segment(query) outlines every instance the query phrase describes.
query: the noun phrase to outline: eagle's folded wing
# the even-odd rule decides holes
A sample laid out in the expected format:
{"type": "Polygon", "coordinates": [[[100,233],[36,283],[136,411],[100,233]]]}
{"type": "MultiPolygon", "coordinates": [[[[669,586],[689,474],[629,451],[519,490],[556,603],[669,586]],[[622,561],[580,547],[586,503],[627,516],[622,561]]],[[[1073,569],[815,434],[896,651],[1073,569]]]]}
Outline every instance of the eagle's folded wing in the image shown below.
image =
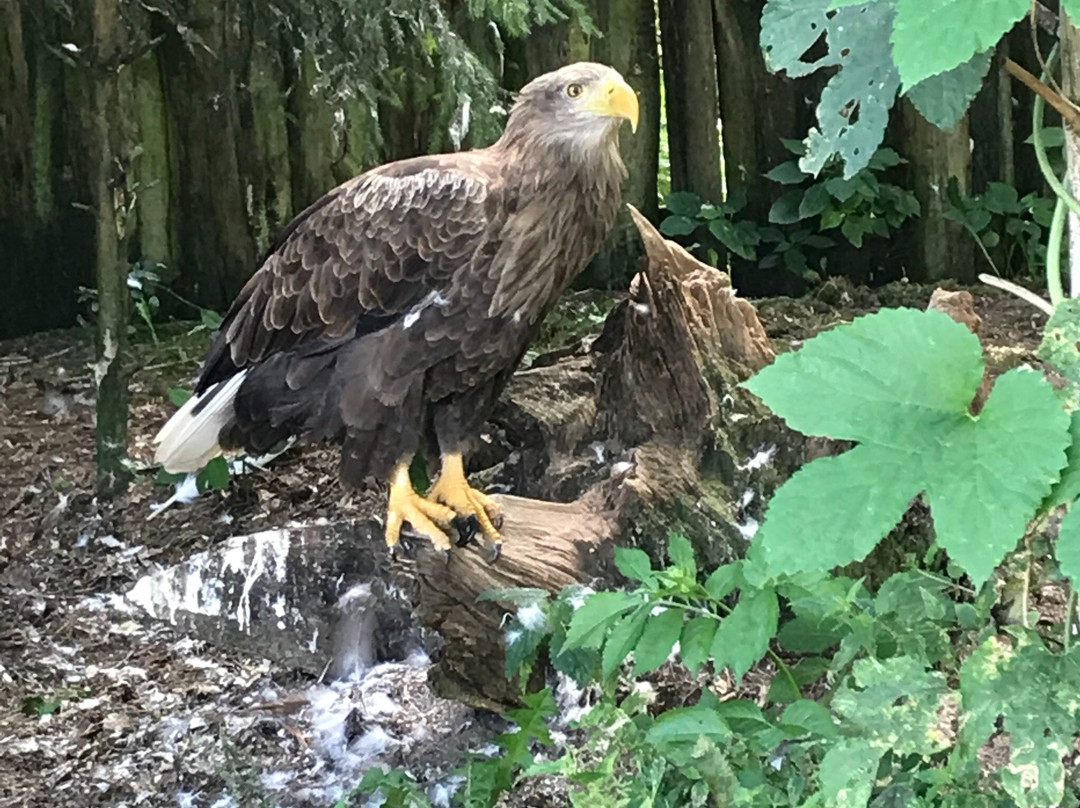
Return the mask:
{"type": "Polygon", "coordinates": [[[492,221],[501,206],[492,204],[499,188],[484,163],[466,154],[412,159],[371,171],[334,189],[295,218],[279,237],[232,305],[209,352],[197,386],[197,393],[276,353],[310,342],[326,342],[380,330],[395,321],[434,292],[446,293],[457,271],[467,264],[480,244],[493,238],[501,222],[492,221]]]}

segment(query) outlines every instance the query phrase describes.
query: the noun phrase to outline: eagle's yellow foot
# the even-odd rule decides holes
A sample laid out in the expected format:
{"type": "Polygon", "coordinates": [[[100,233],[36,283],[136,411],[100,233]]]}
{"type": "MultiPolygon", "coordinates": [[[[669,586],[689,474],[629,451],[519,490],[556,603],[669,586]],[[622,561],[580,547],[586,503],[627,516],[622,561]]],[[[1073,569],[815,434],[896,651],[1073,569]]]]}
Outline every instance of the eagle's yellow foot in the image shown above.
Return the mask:
{"type": "Polygon", "coordinates": [[[392,557],[396,555],[403,524],[408,521],[414,531],[428,538],[441,551],[448,553],[452,545],[448,534],[440,525],[450,525],[456,515],[452,508],[421,496],[413,489],[409,476],[409,463],[403,463],[396,466],[391,482],[385,528],[385,540],[392,557]]]}
{"type": "Polygon", "coordinates": [[[502,521],[502,509],[492,498],[469,485],[465,476],[462,456],[458,454],[443,455],[439,478],[426,496],[433,503],[449,506],[459,518],[454,523],[458,530],[460,540],[458,544],[467,544],[472,538],[475,528],[470,529],[467,523],[474,519],[492,546],[493,561],[501,552],[502,537],[496,525],[502,521]]]}

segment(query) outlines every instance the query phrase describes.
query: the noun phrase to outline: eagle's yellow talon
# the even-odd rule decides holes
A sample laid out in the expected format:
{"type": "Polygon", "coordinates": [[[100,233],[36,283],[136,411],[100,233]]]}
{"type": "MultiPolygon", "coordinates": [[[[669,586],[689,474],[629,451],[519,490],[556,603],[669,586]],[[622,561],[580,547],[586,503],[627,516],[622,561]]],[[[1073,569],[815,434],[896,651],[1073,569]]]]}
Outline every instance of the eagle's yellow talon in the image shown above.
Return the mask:
{"type": "Polygon", "coordinates": [[[465,476],[462,456],[458,454],[443,455],[439,478],[427,494],[428,501],[447,506],[453,510],[456,515],[464,517],[474,516],[487,539],[494,544],[501,543],[502,537],[493,520],[501,521],[502,509],[491,497],[469,485],[465,476]]]}
{"type": "Polygon", "coordinates": [[[385,528],[385,542],[392,552],[399,542],[403,523],[408,522],[416,532],[430,539],[438,549],[446,551],[452,546],[449,536],[439,525],[443,524],[448,525],[455,516],[455,512],[449,507],[422,497],[414,491],[409,476],[407,463],[403,463],[396,468],[391,482],[385,528]]]}

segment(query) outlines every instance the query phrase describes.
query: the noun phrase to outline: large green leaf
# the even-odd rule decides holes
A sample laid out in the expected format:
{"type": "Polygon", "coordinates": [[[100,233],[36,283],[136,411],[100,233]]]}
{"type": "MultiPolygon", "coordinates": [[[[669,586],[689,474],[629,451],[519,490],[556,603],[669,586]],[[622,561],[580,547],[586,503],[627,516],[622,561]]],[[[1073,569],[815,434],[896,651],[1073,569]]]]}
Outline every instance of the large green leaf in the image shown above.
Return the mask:
{"type": "Polygon", "coordinates": [[[1069,419],[1042,374],[1019,368],[999,377],[978,419],[961,418],[951,423],[942,422],[940,431],[927,431],[914,449],[922,463],[927,496],[939,542],[979,585],[985,581],[1006,552],[1012,549],[1055,482],[1066,461],[1065,451],[1069,444],[1069,419]]]}
{"type": "Polygon", "coordinates": [[[774,573],[794,573],[811,570],[826,570],[861,559],[896,525],[912,501],[922,491],[922,485],[906,454],[872,445],[862,445],[840,456],[818,459],[802,467],[775,493],[769,505],[765,521],[755,539],[760,545],[762,557],[774,573]]]}
{"type": "Polygon", "coordinates": [[[763,11],[760,40],[767,67],[775,72],[784,71],[793,76],[807,75],[821,68],[839,67],[823,89],[817,110],[818,126],[811,130],[805,142],[806,152],[799,161],[800,170],[816,176],[832,155],[840,155],[844,162],[846,177],[850,177],[866,166],[881,142],[891,107],[900,84],[899,75],[889,57],[889,39],[894,11],[893,0],[867,2],[830,11],[830,0],[769,0],[763,11]],[[828,52],[816,60],[803,58],[825,33],[828,52]]]}
{"type": "Polygon", "coordinates": [[[896,0],[896,17],[892,32],[892,49],[893,57],[905,87],[913,87],[926,78],[951,70],[980,52],[992,50],[1007,31],[1028,12],[1031,6],[1030,0],[934,0],[896,0]]]}
{"type": "Polygon", "coordinates": [[[965,413],[979,385],[983,371],[982,349],[976,336],[941,312],[901,308],[884,310],[820,334],[796,352],[784,354],[744,384],[793,428],[808,434],[895,445],[915,437],[926,422],[965,413]]]}
{"type": "Polygon", "coordinates": [[[924,117],[939,129],[952,130],[962,117],[981,87],[989,68],[993,51],[987,50],[976,54],[967,61],[945,72],[926,78],[907,91],[906,95],[924,117]]]}
{"type": "Polygon", "coordinates": [[[825,568],[863,557],[898,520],[909,501],[922,490],[927,494],[939,543],[980,585],[1015,543],[1058,477],[1070,442],[1067,416],[1043,375],[1026,369],[1013,370],[999,378],[980,415],[972,416],[968,407],[980,383],[983,366],[980,344],[968,329],[940,313],[901,309],[881,311],[816,337],[797,352],[783,356],[745,384],[793,427],[807,433],[860,441],[861,445],[840,457],[817,460],[801,469],[774,495],[758,538],[760,554],[776,573],[825,568]],[[806,553],[807,542],[814,544],[814,553],[806,553]]]}

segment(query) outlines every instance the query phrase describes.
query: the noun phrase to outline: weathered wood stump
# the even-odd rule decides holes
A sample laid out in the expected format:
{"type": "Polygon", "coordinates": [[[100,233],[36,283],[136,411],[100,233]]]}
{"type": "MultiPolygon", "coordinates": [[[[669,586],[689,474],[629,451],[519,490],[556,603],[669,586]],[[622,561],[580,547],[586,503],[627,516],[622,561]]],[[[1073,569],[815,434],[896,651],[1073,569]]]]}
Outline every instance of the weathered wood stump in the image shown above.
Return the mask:
{"type": "MultiPolygon", "coordinates": [[[[302,527],[267,534],[265,541],[289,540],[285,561],[256,561],[256,549],[232,549],[237,580],[209,593],[219,617],[190,595],[191,585],[176,581],[143,586],[142,602],[152,602],[154,586],[171,592],[157,605],[187,623],[221,624],[220,615],[237,615],[228,631],[233,641],[246,632],[254,646],[266,648],[271,636],[296,635],[284,657],[293,664],[317,670],[332,656],[338,676],[348,668],[343,658],[361,662],[408,653],[409,644],[433,633],[439,638],[432,683],[440,694],[490,708],[515,703],[518,684],[505,680],[502,624],[507,606],[476,599],[485,590],[532,586],[555,592],[572,583],[600,584],[614,580],[613,545],[634,543],[661,557],[669,528],[688,534],[705,565],[741,554],[775,482],[803,459],[803,441],[794,439],[737,384],[772,359],[773,351],[752,305],[736,296],[726,273],[703,264],[659,234],[643,216],[631,209],[648,257],[628,296],[609,316],[601,335],[589,344],[545,358],[515,376],[493,421],[508,435],[532,437],[532,459],[525,464],[517,451],[519,490],[538,498],[503,496],[505,549],[495,565],[473,547],[454,552],[447,561],[420,542],[414,559],[393,563],[387,558],[378,523],[302,527]],[[277,565],[281,574],[252,582],[250,571],[277,565]],[[267,617],[268,632],[255,628],[254,607],[267,617]]],[[[506,473],[513,456],[495,464],[506,473]]]]}

